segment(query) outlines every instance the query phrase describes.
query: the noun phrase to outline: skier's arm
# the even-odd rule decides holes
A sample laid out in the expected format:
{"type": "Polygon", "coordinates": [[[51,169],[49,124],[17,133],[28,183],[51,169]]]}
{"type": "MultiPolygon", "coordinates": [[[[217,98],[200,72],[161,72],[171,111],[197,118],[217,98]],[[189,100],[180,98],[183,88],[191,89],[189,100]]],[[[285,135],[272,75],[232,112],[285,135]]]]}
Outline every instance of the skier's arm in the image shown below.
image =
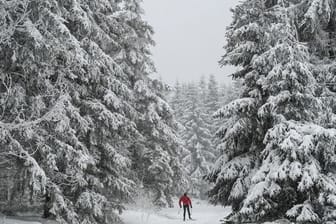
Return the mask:
{"type": "Polygon", "coordinates": [[[181,204],[182,198],[180,198],[179,201],[179,206],[181,209],[181,204]]]}
{"type": "Polygon", "coordinates": [[[189,199],[189,203],[191,208],[192,208],[192,203],[190,197],[189,199]]]}

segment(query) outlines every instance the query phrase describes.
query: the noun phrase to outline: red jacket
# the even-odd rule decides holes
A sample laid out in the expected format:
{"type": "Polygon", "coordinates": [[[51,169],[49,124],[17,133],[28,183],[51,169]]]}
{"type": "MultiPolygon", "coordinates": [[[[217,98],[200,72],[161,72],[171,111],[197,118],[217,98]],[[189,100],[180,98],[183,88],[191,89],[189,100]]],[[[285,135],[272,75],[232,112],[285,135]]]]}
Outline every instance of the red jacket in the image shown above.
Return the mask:
{"type": "Polygon", "coordinates": [[[180,198],[179,203],[180,208],[182,205],[187,205],[191,207],[192,207],[191,199],[187,196],[184,195],[180,198]]]}

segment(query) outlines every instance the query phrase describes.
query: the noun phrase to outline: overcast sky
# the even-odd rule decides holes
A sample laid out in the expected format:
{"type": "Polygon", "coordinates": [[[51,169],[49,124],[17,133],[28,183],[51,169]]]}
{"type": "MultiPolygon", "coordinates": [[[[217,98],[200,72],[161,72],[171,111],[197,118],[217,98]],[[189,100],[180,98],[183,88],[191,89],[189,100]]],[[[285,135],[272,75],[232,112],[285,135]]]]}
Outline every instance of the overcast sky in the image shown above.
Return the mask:
{"type": "Polygon", "coordinates": [[[237,0],[143,0],[143,7],[145,11],[145,17],[154,28],[155,32],[154,38],[156,45],[152,51],[154,60],[159,74],[166,83],[173,84],[176,80],[183,81],[198,80],[203,75],[207,76],[213,73],[219,81],[227,81],[231,78],[227,76],[234,70],[231,68],[223,68],[219,67],[218,62],[224,53],[223,46],[225,43],[225,31],[232,19],[232,15],[229,10],[239,1],[237,0]]]}

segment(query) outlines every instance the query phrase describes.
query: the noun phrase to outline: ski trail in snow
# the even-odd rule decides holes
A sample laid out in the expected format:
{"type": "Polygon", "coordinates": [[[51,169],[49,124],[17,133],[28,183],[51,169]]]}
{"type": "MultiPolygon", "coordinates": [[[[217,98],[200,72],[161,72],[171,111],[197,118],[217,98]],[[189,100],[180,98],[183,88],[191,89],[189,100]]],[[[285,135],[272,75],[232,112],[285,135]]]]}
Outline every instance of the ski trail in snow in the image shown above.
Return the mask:
{"type": "Polygon", "coordinates": [[[192,215],[191,215],[194,220],[189,220],[183,221],[183,211],[179,210],[177,207],[173,208],[167,208],[157,212],[132,209],[125,211],[121,216],[125,224],[175,224],[180,223],[209,224],[221,224],[220,220],[227,215],[230,211],[230,209],[218,206],[213,206],[203,201],[196,201],[193,204],[192,215]]]}

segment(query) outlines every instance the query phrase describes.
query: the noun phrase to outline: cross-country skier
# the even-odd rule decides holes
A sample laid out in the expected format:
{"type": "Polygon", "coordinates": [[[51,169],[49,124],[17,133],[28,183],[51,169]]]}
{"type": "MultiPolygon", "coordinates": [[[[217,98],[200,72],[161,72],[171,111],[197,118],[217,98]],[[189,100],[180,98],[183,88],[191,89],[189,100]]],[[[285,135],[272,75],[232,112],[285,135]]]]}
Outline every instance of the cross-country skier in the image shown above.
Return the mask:
{"type": "Polygon", "coordinates": [[[188,212],[189,219],[193,219],[191,217],[190,211],[190,207],[191,209],[192,207],[191,199],[187,196],[187,193],[183,193],[185,194],[180,198],[179,203],[180,208],[182,208],[183,205],[183,219],[185,222],[186,209],[188,212]]]}

